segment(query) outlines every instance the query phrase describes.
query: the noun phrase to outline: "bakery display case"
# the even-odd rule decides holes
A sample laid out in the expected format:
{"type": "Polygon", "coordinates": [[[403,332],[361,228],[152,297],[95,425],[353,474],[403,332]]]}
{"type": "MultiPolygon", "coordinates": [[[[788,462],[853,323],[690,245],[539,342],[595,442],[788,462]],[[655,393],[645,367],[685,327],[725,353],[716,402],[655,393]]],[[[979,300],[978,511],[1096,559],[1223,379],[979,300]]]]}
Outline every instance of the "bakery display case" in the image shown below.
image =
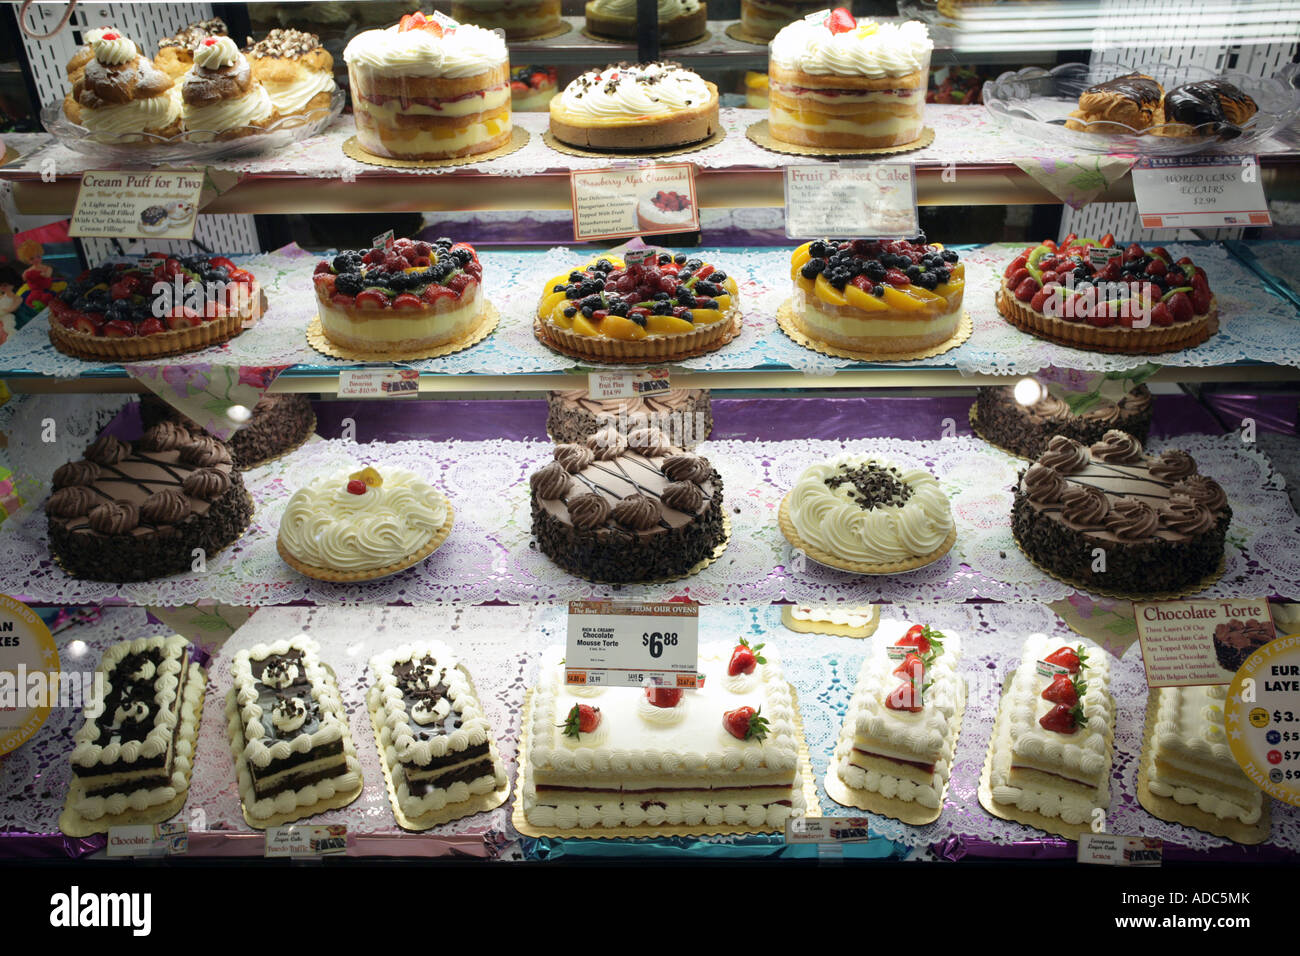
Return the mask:
{"type": "Polygon", "coordinates": [[[6,5],[28,121],[2,133],[0,252],[18,279],[0,347],[0,583],[69,685],[101,689],[0,740],[0,858],[101,861],[127,827],[148,825],[191,860],[257,860],[314,826],[317,852],[360,861],[816,861],[1067,863],[1098,834],[1156,841],[1168,863],[1294,864],[1300,860],[1300,807],[1277,743],[1273,777],[1238,746],[1242,679],[1300,629],[1300,296],[1294,267],[1300,179],[1300,11],[1262,2],[1234,19],[1204,15],[1165,51],[1131,32],[1127,6],[1067,0],[830,8],[804,3],[467,0],[420,11],[376,3],[6,5]],[[901,169],[915,190],[897,225],[863,202],[880,180],[832,194],[822,235],[790,235],[793,167],[830,178],[901,169]],[[1264,197],[1237,225],[1163,228],[1151,170],[1184,170],[1264,197]],[[623,686],[583,655],[583,613],[628,644],[645,607],[666,619],[643,646],[699,645],[672,685],[648,659],[623,686]],[[610,204],[628,225],[579,243],[580,172],[645,175],[649,188],[610,204]],[[1194,633],[1175,667],[1159,614],[1225,618],[1194,633]],[[153,198],[162,172],[193,176],[192,197],[153,198]],[[687,164],[690,189],[653,184],[657,170],[687,164]],[[140,198],[129,228],[87,225],[140,198]]]}

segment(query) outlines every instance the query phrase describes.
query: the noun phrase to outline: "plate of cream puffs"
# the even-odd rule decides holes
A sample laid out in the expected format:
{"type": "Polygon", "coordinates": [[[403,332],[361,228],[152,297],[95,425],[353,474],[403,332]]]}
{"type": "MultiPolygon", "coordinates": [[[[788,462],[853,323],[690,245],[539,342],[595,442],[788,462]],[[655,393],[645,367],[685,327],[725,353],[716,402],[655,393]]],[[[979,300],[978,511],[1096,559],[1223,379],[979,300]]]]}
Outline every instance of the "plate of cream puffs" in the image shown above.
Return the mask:
{"type": "Polygon", "coordinates": [[[1092,152],[1131,152],[1149,155],[1179,155],[1210,151],[1248,152],[1248,147],[1288,127],[1300,114],[1300,89],[1295,88],[1300,66],[1291,63],[1274,77],[1262,78],[1230,71],[1217,72],[1195,67],[1145,63],[1138,69],[1120,62],[1102,60],[1087,64],[1065,64],[1049,70],[1034,67],[1004,74],[984,85],[983,102],[990,114],[1002,124],[1034,138],[1045,137],[1092,152]]]}
{"type": "Polygon", "coordinates": [[[276,29],[241,50],[218,17],[195,24],[160,42],[156,56],[151,60],[136,41],[114,28],[92,29],[66,67],[70,89],[62,102],[42,109],[43,125],[58,141],[76,151],[118,160],[153,162],[202,161],[233,154],[279,148],[319,132],[341,113],[347,96],[334,82],[332,57],[315,35],[292,29],[276,29]]]}

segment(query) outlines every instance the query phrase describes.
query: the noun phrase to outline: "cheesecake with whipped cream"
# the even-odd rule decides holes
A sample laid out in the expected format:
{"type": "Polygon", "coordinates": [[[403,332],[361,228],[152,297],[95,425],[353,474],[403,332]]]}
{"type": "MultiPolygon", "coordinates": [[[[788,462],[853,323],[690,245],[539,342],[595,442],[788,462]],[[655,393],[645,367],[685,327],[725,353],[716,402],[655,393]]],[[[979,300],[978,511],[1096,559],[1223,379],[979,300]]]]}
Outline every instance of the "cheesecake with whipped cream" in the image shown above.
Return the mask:
{"type": "MultiPolygon", "coordinates": [[[[707,8],[703,0],[657,0],[657,25],[661,44],[681,44],[700,39],[707,31],[707,8]]],[[[637,35],[636,0],[589,0],[585,6],[586,28],[593,35],[635,41],[637,35]]]]}
{"type": "Polygon", "coordinates": [[[656,62],[641,64],[623,63],[587,72],[574,79],[550,104],[550,131],[558,141],[580,147],[624,151],[667,148],[706,140],[719,128],[718,93],[716,86],[674,63],[656,62]]]}

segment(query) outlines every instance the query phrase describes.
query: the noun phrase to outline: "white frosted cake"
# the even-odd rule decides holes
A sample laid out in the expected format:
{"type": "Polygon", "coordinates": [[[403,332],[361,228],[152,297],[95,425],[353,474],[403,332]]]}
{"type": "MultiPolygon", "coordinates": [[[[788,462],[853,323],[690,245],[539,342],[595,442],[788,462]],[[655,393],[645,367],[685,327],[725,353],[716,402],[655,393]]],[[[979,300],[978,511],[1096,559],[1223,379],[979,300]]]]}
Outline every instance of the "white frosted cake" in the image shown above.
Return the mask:
{"type": "Polygon", "coordinates": [[[146,637],[114,645],[107,650],[100,665],[102,697],[87,703],[84,723],[74,736],[69,808],[84,820],[96,820],[108,815],[146,811],[169,803],[189,790],[199,716],[206,680],[202,668],[191,659],[188,641],[179,635],[146,637]]]}
{"type": "Polygon", "coordinates": [[[292,638],[239,651],[232,660],[233,694],[227,705],[228,728],[235,756],[239,788],[246,816],[259,821],[312,808],[317,804],[360,789],[361,770],[336,682],[319,660],[317,644],[302,633],[292,638]]]}
{"type": "Polygon", "coordinates": [[[532,826],[567,829],[648,825],[702,825],[769,829],[783,827],[787,818],[805,814],[795,707],[791,689],[769,650],[717,644],[700,648],[698,667],[705,680],[702,689],[568,687],[564,684],[563,648],[552,649],[544,658],[532,701],[527,780],[523,795],[525,817],[532,826]]]}
{"type": "Polygon", "coordinates": [[[1089,823],[1094,809],[1109,807],[1115,708],[1109,689],[1110,671],[1107,653],[1094,646],[1038,634],[1029,637],[1022,652],[1021,662],[1006,686],[993,732],[990,789],[994,802],[1075,824],[1089,823]]]}
{"type": "Polygon", "coordinates": [[[1156,707],[1156,719],[1143,759],[1150,793],[1196,808],[1221,820],[1234,820],[1247,825],[1257,823],[1262,813],[1264,794],[1244,773],[1231,754],[1224,726],[1224,701],[1228,685],[1208,686],[1170,687],[1152,689],[1147,708],[1156,707]]]}
{"type": "Polygon", "coordinates": [[[896,620],[882,620],[873,638],[873,647],[862,667],[836,748],[833,767],[843,784],[853,790],[875,792],[884,797],[939,809],[950,772],[965,701],[964,689],[956,668],[962,651],[958,635],[896,620]]]}
{"type": "Polygon", "coordinates": [[[449,648],[434,642],[419,642],[381,653],[370,660],[371,686],[366,700],[379,735],[381,755],[387,765],[402,813],[411,818],[464,803],[477,795],[489,794],[506,783],[506,775],[491,729],[465,672],[449,648]]]}

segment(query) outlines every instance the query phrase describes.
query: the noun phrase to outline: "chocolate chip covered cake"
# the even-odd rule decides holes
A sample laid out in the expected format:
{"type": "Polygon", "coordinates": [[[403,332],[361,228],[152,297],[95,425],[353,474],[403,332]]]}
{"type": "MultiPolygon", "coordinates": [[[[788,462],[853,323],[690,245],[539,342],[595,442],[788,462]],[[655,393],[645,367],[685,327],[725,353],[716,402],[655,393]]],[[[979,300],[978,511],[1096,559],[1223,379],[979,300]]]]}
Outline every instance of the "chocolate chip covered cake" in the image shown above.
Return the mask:
{"type": "Polygon", "coordinates": [[[1232,512],[1223,489],[1211,478],[1198,474],[1196,463],[1187,452],[1172,448],[1157,456],[1147,456],[1134,436],[1113,429],[1090,447],[1060,435],[1050,440],[1046,451],[1022,475],[1015,492],[1012,514],[1013,533],[1021,549],[1044,570],[1069,582],[1111,592],[1139,594],[1182,593],[1219,569],[1232,512]]]}
{"type": "Polygon", "coordinates": [[[1100,441],[1106,432],[1113,429],[1128,433],[1140,442],[1147,441],[1152,417],[1152,396],[1146,385],[1139,385],[1115,401],[1105,398],[1082,413],[1074,413],[1065,401],[1049,393],[1027,406],[1016,400],[1013,386],[981,386],[977,391],[975,414],[972,424],[977,434],[986,441],[1027,459],[1037,459],[1045,450],[1051,438],[1061,435],[1087,445],[1100,441]]]}
{"type": "Polygon", "coordinates": [[[238,539],[252,518],[253,504],[224,444],[211,437],[194,435],[181,425],[165,422],[150,429],[134,444],[103,434],[86,451],[83,459],[60,466],[53,475],[54,491],[45,505],[51,552],[60,565],[74,577],[117,582],[148,580],[191,570],[199,548],[208,559],[238,539]]]}
{"type": "Polygon", "coordinates": [[[606,428],[614,428],[625,436],[638,429],[649,427],[659,428],[677,448],[690,449],[708,437],[713,428],[709,391],[701,389],[678,389],[626,399],[595,399],[584,389],[548,392],[547,432],[556,443],[582,443],[591,435],[606,428]]]}
{"type": "Polygon", "coordinates": [[[635,430],[625,438],[612,428],[591,435],[584,443],[557,444],[553,460],[531,476],[532,526],[539,548],[558,565],[581,577],[607,582],[637,582],[682,576],[711,555],[725,539],[722,506],[722,480],[707,459],[675,449],[656,428],[635,430]]]}
{"type": "MultiPolygon", "coordinates": [[[[315,432],[316,419],[310,400],[303,394],[269,394],[262,396],[252,410],[252,416],[226,441],[237,469],[247,470],[279,457],[302,444],[315,432]]],[[[203,428],[155,395],[147,394],[141,397],[140,410],[143,425],[147,429],[166,421],[179,423],[196,435],[207,435],[203,428]]]]}

